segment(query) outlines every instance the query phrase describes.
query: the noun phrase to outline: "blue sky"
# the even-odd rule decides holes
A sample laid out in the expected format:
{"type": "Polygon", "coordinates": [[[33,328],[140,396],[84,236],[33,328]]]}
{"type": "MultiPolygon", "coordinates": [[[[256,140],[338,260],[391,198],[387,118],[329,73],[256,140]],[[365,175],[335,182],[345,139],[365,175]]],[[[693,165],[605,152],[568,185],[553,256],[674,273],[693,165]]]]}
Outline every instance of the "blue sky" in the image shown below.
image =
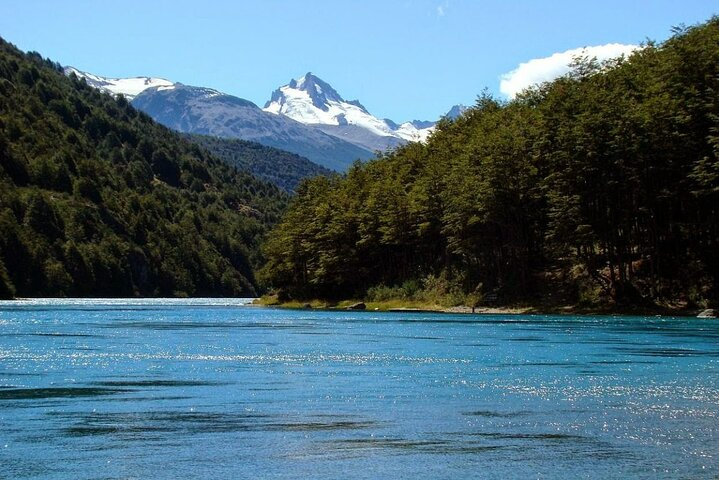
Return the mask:
{"type": "Polygon", "coordinates": [[[34,50],[63,64],[107,77],[156,76],[192,85],[208,86],[252,101],[262,106],[275,88],[310,70],[328,82],[346,99],[359,99],[374,115],[400,121],[415,119],[435,119],[457,103],[471,104],[485,87],[500,97],[500,77],[516,69],[522,63],[579,47],[616,43],[637,44],[647,39],[666,40],[673,25],[700,23],[719,11],[719,2],[704,0],[543,1],[519,0],[259,0],[251,1],[173,0],[2,0],[0,7],[0,35],[24,50],[34,50]]]}

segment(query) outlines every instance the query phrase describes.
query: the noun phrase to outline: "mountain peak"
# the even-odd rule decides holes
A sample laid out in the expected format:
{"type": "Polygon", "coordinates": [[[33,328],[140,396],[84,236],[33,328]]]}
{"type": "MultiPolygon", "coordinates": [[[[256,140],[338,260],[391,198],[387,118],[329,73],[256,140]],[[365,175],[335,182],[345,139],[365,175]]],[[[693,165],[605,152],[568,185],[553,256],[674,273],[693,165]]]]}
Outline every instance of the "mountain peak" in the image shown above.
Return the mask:
{"type": "Polygon", "coordinates": [[[459,105],[454,105],[443,117],[453,120],[457,119],[460,116],[466,111],[470,108],[466,106],[461,104],[457,104],[459,105]]]}
{"type": "Polygon", "coordinates": [[[299,89],[303,89],[303,87],[306,81],[311,81],[315,78],[319,79],[311,73],[313,72],[307,72],[306,74],[297,78],[291,79],[287,86],[291,88],[299,89]]]}
{"type": "Polygon", "coordinates": [[[306,74],[298,78],[291,79],[289,83],[279,88],[273,92],[271,98],[265,105],[265,109],[273,113],[281,113],[286,104],[295,100],[306,99],[302,101],[309,104],[314,108],[324,112],[328,112],[332,103],[341,103],[345,101],[333,87],[311,72],[307,72],[306,74]]]}
{"type": "Polygon", "coordinates": [[[328,105],[330,101],[339,102],[344,101],[337,91],[333,87],[311,72],[307,72],[303,77],[291,80],[287,87],[301,91],[306,92],[309,96],[314,106],[327,112],[328,105]]]}
{"type": "Polygon", "coordinates": [[[306,81],[311,81],[315,79],[319,79],[319,77],[315,76],[313,73],[308,71],[306,74],[298,78],[297,81],[299,83],[303,83],[306,81]]]}
{"type": "Polygon", "coordinates": [[[291,80],[290,82],[274,91],[271,98],[264,106],[265,111],[279,115],[284,115],[304,124],[315,125],[324,132],[345,140],[372,151],[392,148],[407,141],[424,141],[433,129],[434,122],[419,122],[415,124],[407,122],[400,125],[387,119],[383,120],[373,116],[358,100],[344,100],[333,87],[309,70],[305,75],[291,80]]]}

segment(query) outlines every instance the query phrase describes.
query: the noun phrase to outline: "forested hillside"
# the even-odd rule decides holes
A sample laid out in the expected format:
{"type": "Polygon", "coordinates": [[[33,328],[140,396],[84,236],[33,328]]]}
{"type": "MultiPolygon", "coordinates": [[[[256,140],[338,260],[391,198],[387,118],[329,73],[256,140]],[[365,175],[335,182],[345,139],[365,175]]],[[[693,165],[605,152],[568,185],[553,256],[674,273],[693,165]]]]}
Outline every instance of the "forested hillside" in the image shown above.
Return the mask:
{"type": "Polygon", "coordinates": [[[334,172],[299,155],[259,144],[259,143],[235,139],[215,137],[203,135],[185,134],[188,139],[204,148],[218,158],[261,179],[279,186],[287,192],[294,192],[302,179],[322,175],[328,176],[334,172]]]}
{"type": "Polygon", "coordinates": [[[354,166],[345,178],[317,178],[301,185],[291,207],[266,244],[265,280],[286,298],[416,295],[429,290],[440,291],[457,303],[536,301],[569,301],[587,305],[646,304],[701,305],[717,302],[719,279],[719,19],[715,17],[702,26],[678,29],[663,45],[649,44],[628,59],[601,65],[591,59],[578,60],[572,74],[532,90],[507,103],[483,94],[474,106],[454,121],[442,121],[427,145],[411,144],[376,160],[354,166]]]}
{"type": "Polygon", "coordinates": [[[276,221],[288,198],[280,189],[224,163],[134,109],[123,97],[117,100],[90,87],[76,78],[65,78],[61,67],[33,53],[24,54],[0,39],[0,296],[100,296],[253,295],[256,287],[253,268],[259,261],[258,243],[268,224],[276,221]]]}

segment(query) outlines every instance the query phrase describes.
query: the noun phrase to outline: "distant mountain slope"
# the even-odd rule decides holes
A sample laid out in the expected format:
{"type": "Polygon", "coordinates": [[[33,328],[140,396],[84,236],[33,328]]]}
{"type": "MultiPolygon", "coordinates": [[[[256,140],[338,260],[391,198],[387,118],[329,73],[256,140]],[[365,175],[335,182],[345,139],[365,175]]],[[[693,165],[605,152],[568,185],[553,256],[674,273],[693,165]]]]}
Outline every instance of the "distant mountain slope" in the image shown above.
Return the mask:
{"type": "Polygon", "coordinates": [[[258,292],[253,273],[259,258],[259,240],[284,208],[289,197],[277,187],[227,165],[132,107],[124,98],[116,99],[75,78],[65,76],[61,67],[34,54],[24,54],[0,38],[0,296],[252,296],[258,292]]]}
{"type": "Polygon", "coordinates": [[[356,159],[368,159],[374,156],[372,152],[336,138],[288,118],[269,114],[263,111],[252,102],[216,91],[212,89],[175,84],[173,89],[150,88],[144,91],[133,100],[133,105],[145,112],[164,125],[182,132],[209,135],[253,141],[301,155],[325,167],[338,171],[344,171],[356,159]]]}
{"type": "Polygon", "coordinates": [[[332,171],[295,154],[256,143],[237,139],[230,139],[194,134],[187,134],[187,138],[203,147],[218,158],[240,169],[248,172],[266,181],[276,184],[288,192],[293,192],[302,179],[323,175],[327,176],[332,175],[332,171]]]}
{"type": "Polygon", "coordinates": [[[120,79],[111,79],[80,71],[72,67],[66,67],[64,73],[82,78],[91,86],[115,95],[121,94],[132,100],[133,105],[168,127],[182,132],[241,139],[256,142],[303,156],[316,163],[332,170],[343,171],[356,159],[366,160],[373,156],[374,150],[356,145],[286,117],[273,115],[263,111],[252,102],[208,88],[188,86],[162,79],[143,77],[120,79]]]}
{"type": "MultiPolygon", "coordinates": [[[[72,67],[66,67],[65,72],[85,79],[89,85],[115,95],[121,94],[131,99],[134,105],[168,127],[184,132],[253,141],[300,155],[318,164],[337,171],[345,171],[354,160],[368,160],[378,151],[385,152],[412,141],[425,142],[434,130],[437,122],[416,120],[399,124],[389,119],[380,119],[374,116],[357,100],[346,101],[329,83],[310,73],[275,90],[263,110],[252,102],[208,88],[188,86],[163,79],[148,77],[112,79],[80,71],[72,67]]],[[[466,107],[456,106],[446,116],[454,119],[466,107]]]]}
{"type": "Polygon", "coordinates": [[[406,122],[400,125],[390,120],[384,120],[371,115],[358,100],[347,101],[342,98],[337,91],[326,82],[310,72],[297,79],[293,79],[287,84],[275,90],[264,108],[265,111],[291,118],[304,124],[316,126],[327,133],[372,150],[384,150],[393,148],[410,141],[424,141],[432,131],[434,122],[425,123],[424,128],[419,128],[412,122],[406,122]]]}

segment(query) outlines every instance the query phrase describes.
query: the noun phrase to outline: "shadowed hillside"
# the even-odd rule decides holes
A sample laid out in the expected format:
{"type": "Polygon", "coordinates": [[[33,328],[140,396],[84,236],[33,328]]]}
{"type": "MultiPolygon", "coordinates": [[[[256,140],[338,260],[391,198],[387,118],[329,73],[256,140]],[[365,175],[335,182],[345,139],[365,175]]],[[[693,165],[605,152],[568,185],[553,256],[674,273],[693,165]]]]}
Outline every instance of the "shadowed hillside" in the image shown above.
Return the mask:
{"type": "Polygon", "coordinates": [[[258,243],[268,225],[276,221],[288,198],[279,188],[228,165],[134,109],[123,97],[117,100],[86,85],[84,81],[64,77],[61,67],[33,53],[25,54],[0,39],[0,296],[103,296],[254,295],[257,288],[252,268],[259,262],[258,243]]]}

